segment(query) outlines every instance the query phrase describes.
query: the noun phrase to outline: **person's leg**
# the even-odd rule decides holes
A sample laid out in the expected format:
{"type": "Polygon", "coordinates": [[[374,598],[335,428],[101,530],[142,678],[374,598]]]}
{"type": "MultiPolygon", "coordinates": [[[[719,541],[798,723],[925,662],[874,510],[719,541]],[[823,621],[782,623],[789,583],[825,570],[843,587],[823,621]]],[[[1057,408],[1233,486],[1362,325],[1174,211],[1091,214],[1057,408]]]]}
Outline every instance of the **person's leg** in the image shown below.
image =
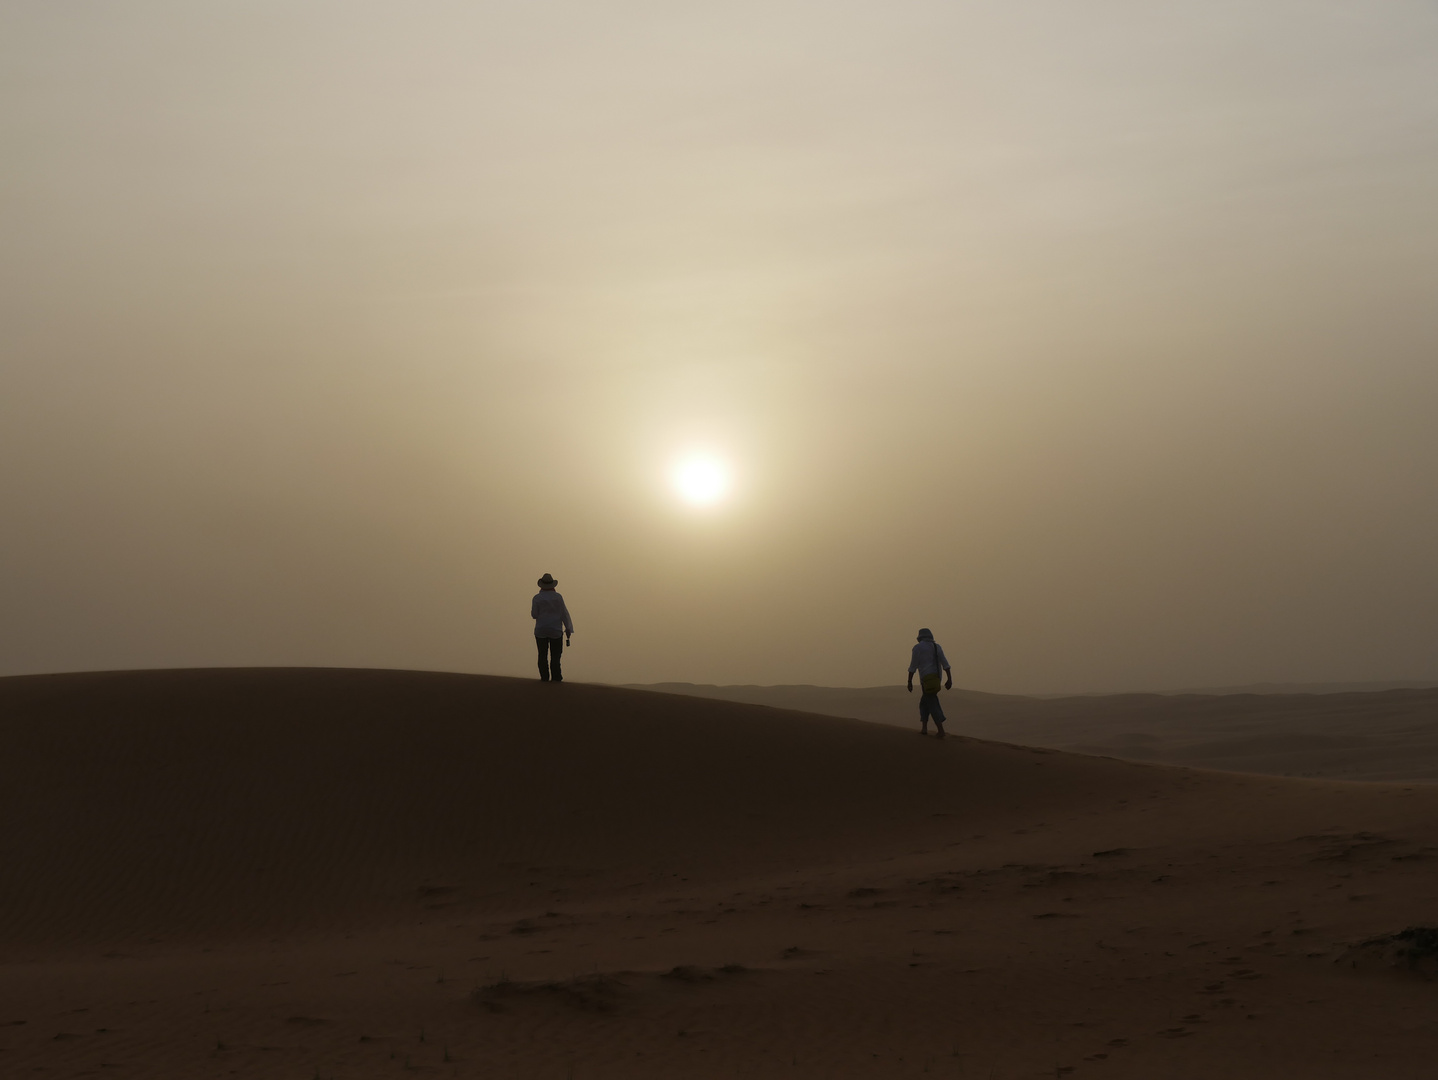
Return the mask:
{"type": "Polygon", "coordinates": [[[561,670],[561,656],[563,645],[563,639],[558,637],[551,639],[551,666],[552,682],[563,682],[561,670]]]}
{"type": "Polygon", "coordinates": [[[944,726],[946,718],[941,705],[937,693],[933,697],[931,708],[931,715],[935,723],[937,736],[941,738],[945,737],[945,731],[944,726]]]}
{"type": "Polygon", "coordinates": [[[535,640],[537,645],[539,678],[543,681],[550,681],[550,671],[548,659],[549,651],[549,639],[542,637],[536,636],[535,640]]]}
{"type": "Polygon", "coordinates": [[[929,717],[931,706],[934,700],[934,696],[926,693],[922,693],[919,702],[919,709],[921,725],[921,734],[927,734],[929,717]]]}

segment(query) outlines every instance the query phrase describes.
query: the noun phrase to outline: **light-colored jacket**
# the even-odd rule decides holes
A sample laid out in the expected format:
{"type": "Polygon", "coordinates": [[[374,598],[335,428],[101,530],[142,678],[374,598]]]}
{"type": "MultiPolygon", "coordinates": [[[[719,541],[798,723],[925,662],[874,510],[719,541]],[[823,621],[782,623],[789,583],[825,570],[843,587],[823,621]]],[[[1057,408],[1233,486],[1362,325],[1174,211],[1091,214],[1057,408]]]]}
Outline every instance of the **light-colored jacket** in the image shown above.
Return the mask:
{"type": "Polygon", "coordinates": [[[571,618],[561,594],[551,589],[542,590],[533,598],[531,608],[531,617],[536,620],[535,637],[558,638],[563,634],[570,634],[574,632],[571,618]]]}
{"type": "Polygon", "coordinates": [[[946,671],[951,669],[941,647],[933,640],[918,641],[913,647],[910,666],[908,670],[910,675],[917,672],[921,675],[938,674],[941,668],[946,671]]]}

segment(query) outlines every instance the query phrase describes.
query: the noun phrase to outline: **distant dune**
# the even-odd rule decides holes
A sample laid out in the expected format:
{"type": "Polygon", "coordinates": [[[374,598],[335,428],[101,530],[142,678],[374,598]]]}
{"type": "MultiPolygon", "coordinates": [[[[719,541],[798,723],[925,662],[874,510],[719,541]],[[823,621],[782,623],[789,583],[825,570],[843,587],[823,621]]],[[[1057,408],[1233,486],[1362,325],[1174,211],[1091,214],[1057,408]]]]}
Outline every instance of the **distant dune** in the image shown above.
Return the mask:
{"type": "Polygon", "coordinates": [[[1430,1077],[1432,1066],[1430,938],[1404,930],[1438,919],[1438,788],[1229,775],[951,737],[943,742],[881,725],[697,697],[583,685],[400,671],[214,670],[0,678],[0,1076],[267,1077],[965,1077],[1430,1077]]]}
{"type": "MultiPolygon", "coordinates": [[[[991,695],[958,689],[941,694],[953,731],[981,738],[1140,760],[1273,775],[1372,780],[1438,780],[1438,689],[1392,689],[1368,692],[1187,694],[1135,694],[1049,698],[991,695]]],[[[901,686],[850,689],[808,686],[719,686],[661,683],[647,689],[752,703],[917,728],[916,699],[901,686]]]]}
{"type": "MultiPolygon", "coordinates": [[[[1298,683],[1285,683],[1265,682],[1226,686],[1195,687],[1166,693],[1182,694],[1219,695],[1250,694],[1313,694],[1366,693],[1402,689],[1438,689],[1438,679],[1422,680],[1398,680],[1298,683]]],[[[1074,696],[1070,695],[1047,695],[1052,696],[1074,696]]]]}

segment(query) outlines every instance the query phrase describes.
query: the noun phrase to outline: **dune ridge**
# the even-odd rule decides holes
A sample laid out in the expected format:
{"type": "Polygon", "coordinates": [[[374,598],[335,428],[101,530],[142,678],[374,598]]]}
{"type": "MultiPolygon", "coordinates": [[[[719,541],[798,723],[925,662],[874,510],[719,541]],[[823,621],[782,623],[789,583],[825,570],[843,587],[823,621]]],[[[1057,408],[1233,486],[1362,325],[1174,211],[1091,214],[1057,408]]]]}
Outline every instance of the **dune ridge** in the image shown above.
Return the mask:
{"type": "MultiPolygon", "coordinates": [[[[781,865],[838,844],[845,852],[884,842],[900,821],[923,833],[934,812],[985,815],[1008,770],[1033,756],[998,747],[973,747],[984,763],[954,772],[952,762],[863,724],[597,687],[477,676],[391,671],[221,669],[47,676],[0,680],[0,779],[6,825],[0,854],[11,867],[5,931],[22,937],[258,927],[379,910],[434,880],[462,877],[497,891],[521,887],[529,866],[686,867],[692,837],[704,838],[703,872],[781,865]],[[103,881],[104,901],[86,893],[103,881]]],[[[1037,808],[1099,785],[1123,784],[1132,769],[1094,762],[1050,789],[1023,794],[1037,808]]]]}
{"type": "MultiPolygon", "coordinates": [[[[1289,693],[1223,692],[1092,695],[1046,698],[990,694],[959,689],[941,695],[956,730],[976,737],[1102,755],[1230,771],[1354,780],[1438,780],[1438,689],[1426,688],[1289,693]]],[[[902,686],[847,688],[808,686],[727,686],[665,683],[631,687],[743,702],[914,727],[917,702],[902,686]]]]}
{"type": "Polygon", "coordinates": [[[1168,767],[961,738],[938,741],[881,725],[681,695],[442,673],[283,669],[98,673],[0,679],[0,1075],[100,1074],[110,1067],[145,1077],[646,1076],[1427,1076],[1432,1064],[1428,968],[1404,966],[1405,928],[1433,922],[1438,905],[1438,793],[1421,785],[1294,780],[1168,767]]]}

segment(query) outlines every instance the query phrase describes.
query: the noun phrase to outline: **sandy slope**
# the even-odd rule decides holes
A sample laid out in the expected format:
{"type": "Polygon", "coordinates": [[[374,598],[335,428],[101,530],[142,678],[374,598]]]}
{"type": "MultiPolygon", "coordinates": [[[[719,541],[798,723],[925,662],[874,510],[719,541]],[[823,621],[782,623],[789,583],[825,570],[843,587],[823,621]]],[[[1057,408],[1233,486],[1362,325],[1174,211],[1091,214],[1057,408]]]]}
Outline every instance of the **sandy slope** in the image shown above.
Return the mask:
{"type": "Polygon", "coordinates": [[[722,702],[580,685],[405,672],[212,670],[0,679],[0,1076],[548,1077],[799,1076],[1429,1076],[1438,1034],[1433,985],[1350,943],[1438,918],[1438,789],[1239,777],[1012,747],[722,702]]]}
{"type": "MultiPolygon", "coordinates": [[[[1131,694],[1044,699],[956,690],[943,694],[944,706],[957,730],[978,737],[1067,750],[1214,769],[1280,775],[1372,780],[1438,779],[1438,688],[1401,688],[1378,691],[1317,693],[1241,693],[1131,694]]],[[[724,686],[666,683],[641,688],[875,721],[911,728],[916,726],[916,699],[901,686],[850,688],[806,686],[724,686]]]]}

